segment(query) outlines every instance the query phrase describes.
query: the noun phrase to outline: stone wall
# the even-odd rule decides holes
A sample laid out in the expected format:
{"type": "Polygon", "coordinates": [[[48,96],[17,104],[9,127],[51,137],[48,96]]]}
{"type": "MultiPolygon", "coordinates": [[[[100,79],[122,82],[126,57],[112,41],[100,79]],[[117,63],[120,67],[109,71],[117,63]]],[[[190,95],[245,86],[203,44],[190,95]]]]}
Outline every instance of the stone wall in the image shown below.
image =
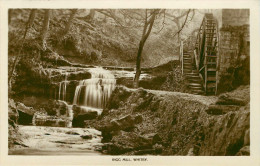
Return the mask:
{"type": "Polygon", "coordinates": [[[222,25],[225,26],[238,26],[249,25],[249,20],[250,10],[248,9],[222,9],[222,25]]]}
{"type": "Polygon", "coordinates": [[[249,10],[245,9],[222,9],[222,26],[219,32],[219,65],[218,72],[219,70],[218,87],[218,94],[225,91],[229,91],[235,88],[240,85],[249,84],[250,76],[250,67],[249,63],[250,55],[250,45],[249,14],[249,10]]]}

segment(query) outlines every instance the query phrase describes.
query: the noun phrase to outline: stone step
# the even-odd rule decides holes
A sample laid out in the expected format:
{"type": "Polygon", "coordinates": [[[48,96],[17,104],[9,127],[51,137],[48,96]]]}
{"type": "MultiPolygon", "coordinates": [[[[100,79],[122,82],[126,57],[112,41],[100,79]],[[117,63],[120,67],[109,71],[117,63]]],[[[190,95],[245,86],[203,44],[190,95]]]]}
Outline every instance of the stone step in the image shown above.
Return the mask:
{"type": "Polygon", "coordinates": [[[188,81],[191,83],[196,83],[201,84],[202,81],[200,79],[194,78],[196,79],[192,78],[194,79],[188,78],[188,81]]]}
{"type": "Polygon", "coordinates": [[[200,78],[198,74],[193,74],[195,75],[190,74],[186,74],[186,77],[191,78],[200,78]]]}
{"type": "Polygon", "coordinates": [[[202,88],[200,89],[190,89],[194,92],[204,92],[202,88]]]}
{"type": "MultiPolygon", "coordinates": [[[[199,89],[197,88],[202,88],[201,84],[196,85],[192,85],[188,84],[188,85],[190,88],[194,88],[199,89]]],[[[193,84],[193,83],[192,82],[192,84],[193,84]]]]}
{"type": "Polygon", "coordinates": [[[215,88],[216,87],[216,83],[209,83],[208,85],[207,83],[207,88],[215,88]]]}
{"type": "Polygon", "coordinates": [[[193,87],[202,87],[200,83],[198,83],[190,82],[188,85],[188,86],[193,87]]]}
{"type": "Polygon", "coordinates": [[[182,66],[187,67],[192,67],[190,68],[194,67],[190,64],[185,64],[182,66]]]}
{"type": "Polygon", "coordinates": [[[212,68],[208,68],[207,71],[216,71],[216,69],[212,68]]]}
{"type": "Polygon", "coordinates": [[[201,89],[191,89],[192,92],[200,93],[203,92],[201,93],[205,92],[201,89]]]}
{"type": "Polygon", "coordinates": [[[204,95],[205,94],[203,90],[202,92],[191,92],[192,94],[199,95],[204,95]]]}
{"type": "Polygon", "coordinates": [[[191,83],[195,83],[200,84],[203,82],[201,80],[197,79],[189,79],[190,84],[191,83]]]}
{"type": "Polygon", "coordinates": [[[201,84],[195,83],[189,83],[188,85],[191,87],[201,87],[201,84]]]}
{"type": "MultiPolygon", "coordinates": [[[[187,73],[186,71],[186,74],[191,73],[198,73],[196,69],[192,68],[193,69],[189,68],[188,71],[187,73]]],[[[198,76],[200,75],[198,74],[197,74],[198,76]]]]}
{"type": "Polygon", "coordinates": [[[200,87],[198,88],[190,88],[191,91],[198,92],[202,91],[202,88],[200,87]]]}
{"type": "Polygon", "coordinates": [[[191,91],[192,94],[202,95],[206,93],[203,91],[191,91]]]}
{"type": "Polygon", "coordinates": [[[192,65],[192,63],[188,62],[184,62],[183,65],[192,65]]]}
{"type": "Polygon", "coordinates": [[[199,76],[199,73],[197,72],[190,72],[192,73],[188,73],[185,75],[189,75],[196,76],[194,75],[199,76]]]}
{"type": "Polygon", "coordinates": [[[200,80],[200,77],[198,76],[187,76],[187,79],[190,80],[200,80]]]}
{"type": "Polygon", "coordinates": [[[197,90],[199,91],[191,91],[192,94],[196,94],[200,95],[205,94],[205,92],[201,90],[197,90]]]}
{"type": "Polygon", "coordinates": [[[189,68],[190,68],[194,71],[196,71],[195,67],[193,66],[183,66],[189,68]]]}
{"type": "Polygon", "coordinates": [[[182,68],[187,69],[188,69],[192,70],[192,66],[185,66],[182,68]]]}
{"type": "Polygon", "coordinates": [[[184,65],[183,68],[191,68],[192,70],[193,66],[191,65],[184,65]]]}
{"type": "Polygon", "coordinates": [[[201,78],[197,75],[187,75],[188,78],[201,78]]]}
{"type": "Polygon", "coordinates": [[[200,80],[200,77],[197,75],[186,75],[187,79],[192,80],[200,80]]]}
{"type": "Polygon", "coordinates": [[[203,82],[199,79],[189,79],[189,82],[192,83],[196,83],[201,84],[203,82]]]}
{"type": "Polygon", "coordinates": [[[208,76],[207,81],[216,81],[216,77],[209,77],[208,76]]]}
{"type": "Polygon", "coordinates": [[[188,74],[187,72],[186,77],[191,78],[196,78],[196,77],[200,78],[198,74],[188,74]]]}
{"type": "Polygon", "coordinates": [[[191,59],[191,57],[189,56],[184,56],[183,59],[191,59]]]}
{"type": "Polygon", "coordinates": [[[191,67],[185,67],[182,69],[190,71],[188,72],[189,74],[192,70],[192,68],[191,67]]]}
{"type": "Polygon", "coordinates": [[[184,73],[189,73],[193,70],[191,68],[184,68],[184,73]]]}

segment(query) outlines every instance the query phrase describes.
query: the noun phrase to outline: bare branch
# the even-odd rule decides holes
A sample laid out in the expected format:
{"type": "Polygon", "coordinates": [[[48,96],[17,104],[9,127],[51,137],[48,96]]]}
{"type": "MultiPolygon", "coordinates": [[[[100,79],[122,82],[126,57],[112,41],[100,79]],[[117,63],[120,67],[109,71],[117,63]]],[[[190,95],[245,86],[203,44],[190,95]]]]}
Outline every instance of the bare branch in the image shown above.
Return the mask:
{"type": "Polygon", "coordinates": [[[167,13],[166,12],[166,17],[167,15],[169,19],[169,17],[172,18],[172,17],[174,18],[170,21],[176,22],[174,21],[178,20],[186,15],[190,12],[190,9],[186,11],[181,14],[182,15],[177,16],[167,13]]]}
{"type": "Polygon", "coordinates": [[[161,29],[155,34],[159,34],[163,29],[165,25],[165,19],[166,13],[164,8],[163,13],[164,13],[162,25],[161,29]]]}
{"type": "Polygon", "coordinates": [[[186,16],[185,20],[181,28],[182,29],[177,30],[179,31],[177,32],[173,35],[173,38],[178,34],[181,32],[185,25],[187,21],[188,16],[190,12],[190,9],[189,9],[186,16]]]}

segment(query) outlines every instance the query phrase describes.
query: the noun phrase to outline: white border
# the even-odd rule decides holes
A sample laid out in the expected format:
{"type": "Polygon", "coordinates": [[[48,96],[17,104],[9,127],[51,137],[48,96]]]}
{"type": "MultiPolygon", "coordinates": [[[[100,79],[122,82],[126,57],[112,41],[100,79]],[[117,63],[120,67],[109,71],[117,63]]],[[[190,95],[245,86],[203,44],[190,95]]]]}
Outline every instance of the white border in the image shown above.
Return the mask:
{"type": "MultiPolygon", "coordinates": [[[[207,166],[234,165],[248,165],[252,166],[256,165],[260,165],[260,146],[259,131],[260,121],[259,116],[260,108],[259,104],[260,84],[260,63],[260,51],[259,47],[260,41],[260,25],[259,27],[260,18],[259,7],[260,3],[256,0],[245,0],[243,1],[233,0],[226,1],[222,0],[218,1],[198,0],[171,1],[167,0],[156,1],[156,0],[129,1],[121,0],[113,1],[107,0],[85,1],[63,1],[57,0],[51,1],[45,0],[39,1],[11,0],[9,1],[0,1],[0,55],[0,112],[0,124],[1,130],[0,141],[0,165],[48,165],[130,165],[203,165],[207,166]],[[8,148],[8,131],[7,127],[8,121],[8,104],[7,75],[7,61],[8,25],[7,12],[8,8],[88,8],[184,8],[209,8],[213,9],[228,8],[250,8],[250,47],[251,79],[251,105],[250,116],[251,120],[250,124],[251,144],[251,156],[245,157],[221,157],[217,156],[211,157],[196,157],[174,156],[145,156],[148,160],[148,162],[112,162],[111,156],[37,156],[7,156],[8,148]]],[[[131,156],[127,158],[133,158],[136,156],[131,156]]]]}

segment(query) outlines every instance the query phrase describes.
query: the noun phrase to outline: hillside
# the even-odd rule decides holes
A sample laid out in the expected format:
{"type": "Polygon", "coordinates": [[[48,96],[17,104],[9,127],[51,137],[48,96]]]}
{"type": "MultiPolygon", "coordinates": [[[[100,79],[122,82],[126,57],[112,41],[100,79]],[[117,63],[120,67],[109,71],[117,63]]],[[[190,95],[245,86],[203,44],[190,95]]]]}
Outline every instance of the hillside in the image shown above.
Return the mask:
{"type": "MultiPolygon", "coordinates": [[[[71,23],[71,30],[63,37],[62,32],[70,16],[71,10],[51,10],[49,30],[47,40],[47,46],[53,51],[64,57],[72,62],[99,65],[104,65],[108,66],[112,65],[121,66],[130,66],[134,67],[139,43],[141,36],[142,27],[124,27],[118,24],[112,19],[96,11],[94,18],[88,20],[89,10],[79,9],[71,23]]],[[[142,58],[144,68],[145,67],[157,65],[167,62],[172,59],[178,59],[177,55],[179,50],[177,40],[173,40],[171,37],[177,30],[174,24],[169,21],[162,29],[160,23],[164,18],[158,18],[156,26],[153,28],[152,33],[146,43],[142,58]]],[[[29,17],[30,10],[23,9],[12,10],[12,15],[9,26],[9,55],[16,55],[22,43],[22,39],[27,20],[29,17]]],[[[37,10],[35,18],[35,22],[32,29],[30,29],[24,43],[24,47],[26,47],[28,51],[32,51],[32,49],[40,49],[41,45],[39,43],[39,32],[40,34],[44,18],[44,10],[37,10]]],[[[29,52],[23,52],[26,54],[31,53],[29,52]]]]}

